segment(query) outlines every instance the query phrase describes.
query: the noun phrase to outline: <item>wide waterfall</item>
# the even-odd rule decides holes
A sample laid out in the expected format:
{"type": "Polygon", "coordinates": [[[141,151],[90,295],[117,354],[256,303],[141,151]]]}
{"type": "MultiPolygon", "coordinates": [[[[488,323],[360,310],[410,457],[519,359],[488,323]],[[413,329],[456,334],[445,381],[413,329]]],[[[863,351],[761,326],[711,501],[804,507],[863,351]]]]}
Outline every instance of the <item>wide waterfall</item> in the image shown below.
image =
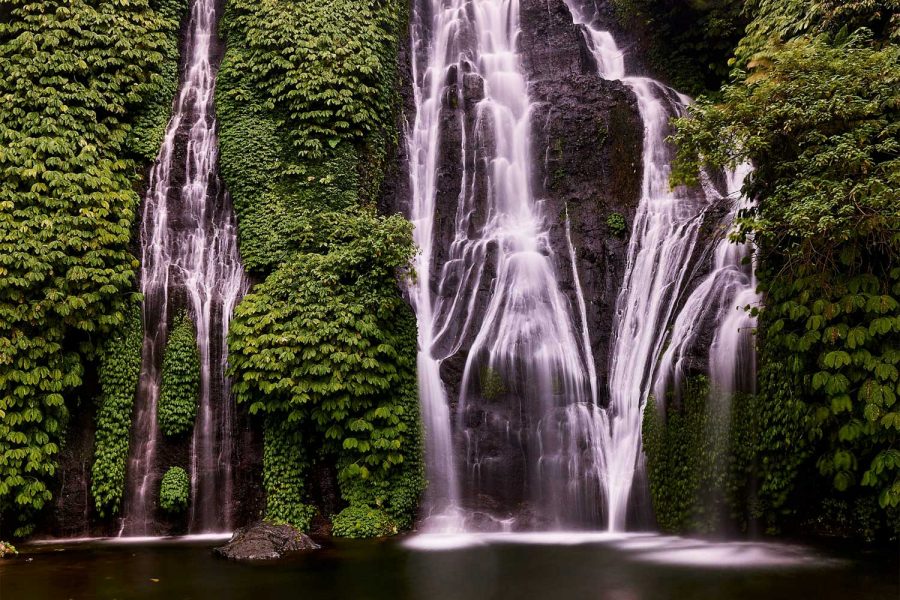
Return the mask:
{"type": "MultiPolygon", "coordinates": [[[[626,75],[624,55],[609,32],[593,27],[573,3],[567,3],[603,79],[620,81],[634,94],[643,125],[642,180],[613,327],[607,406],[601,406],[584,298],[567,214],[565,218],[565,249],[551,246],[548,219],[533,189],[532,123],[528,84],[516,47],[519,7],[515,1],[435,2],[415,6],[412,35],[415,118],[407,137],[412,192],[411,215],[420,252],[416,261],[417,278],[409,290],[419,319],[419,380],[426,434],[430,485],[425,529],[435,530],[535,528],[606,525],[612,530],[626,529],[635,482],[642,479],[641,428],[643,409],[659,372],[669,372],[672,349],[680,344],[679,324],[692,317],[689,306],[707,306],[706,289],[714,290],[720,304],[714,316],[717,327],[709,369],[720,388],[738,389],[746,360],[733,361],[737,351],[752,357],[745,312],[725,309],[752,301],[755,283],[742,263],[749,249],[722,239],[711,274],[680,312],[691,285],[693,271],[706,250],[700,233],[712,207],[739,191],[742,174],[731,174],[726,192],[720,191],[708,175],[700,188],[670,187],[669,174],[673,150],[667,140],[670,118],[684,114],[689,98],[650,78],[626,75]],[[564,260],[572,271],[574,293],[568,297],[561,292],[557,271],[564,260]],[[451,160],[459,161],[458,181],[449,181],[444,166],[451,160]]],[[[731,202],[724,224],[729,226],[739,205],[731,202]]]]}
{"type": "MultiPolygon", "coordinates": [[[[560,290],[546,219],[532,189],[532,106],[516,46],[519,8],[517,0],[466,2],[462,0],[424,0],[415,4],[412,37],[416,116],[407,137],[413,195],[411,215],[420,252],[416,262],[417,280],[410,291],[419,320],[419,367],[420,391],[427,438],[427,462],[431,484],[426,529],[465,528],[459,508],[476,506],[483,517],[492,507],[477,506],[479,493],[486,490],[509,505],[527,505],[535,523],[558,526],[597,521],[601,511],[598,454],[582,451],[596,427],[592,372],[593,359],[573,316],[573,308],[560,290]],[[443,186],[456,189],[455,213],[442,215],[453,222],[448,247],[440,249],[436,200],[443,186]],[[441,376],[442,363],[454,354],[464,356],[455,403],[451,400],[441,376]],[[438,165],[448,154],[460,160],[460,180],[448,184],[438,165]],[[442,137],[442,129],[458,127],[457,147],[442,137]],[[464,464],[454,463],[460,453],[464,464]]],[[[512,518],[498,519],[480,519],[481,525],[496,528],[520,527],[512,518]]]]}
{"type": "Polygon", "coordinates": [[[162,358],[171,320],[176,310],[186,307],[195,325],[200,361],[200,395],[190,451],[191,503],[189,531],[193,532],[222,531],[231,527],[233,402],[225,372],[227,331],[233,308],[249,286],[238,256],[235,219],[230,201],[217,173],[217,137],[214,110],[215,77],[220,50],[216,34],[219,11],[214,0],[192,0],[185,44],[181,85],[157,160],[152,169],[144,202],[141,236],[144,340],[140,381],[137,395],[122,532],[125,536],[153,533],[153,510],[159,485],[160,469],[168,465],[158,465],[157,403],[160,395],[162,358]]]}

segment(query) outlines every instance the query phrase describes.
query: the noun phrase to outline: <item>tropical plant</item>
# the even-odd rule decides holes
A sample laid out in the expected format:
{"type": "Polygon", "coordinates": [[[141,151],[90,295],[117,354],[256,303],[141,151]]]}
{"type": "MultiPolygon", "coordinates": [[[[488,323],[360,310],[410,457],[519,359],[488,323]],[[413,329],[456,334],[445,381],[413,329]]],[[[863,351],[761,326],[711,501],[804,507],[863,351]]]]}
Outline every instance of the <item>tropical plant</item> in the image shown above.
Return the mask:
{"type": "Polygon", "coordinates": [[[190,492],[190,480],[186,471],[180,467],[175,466],[169,468],[164,475],[161,482],[159,502],[160,502],[160,508],[166,512],[172,514],[183,513],[187,508],[189,502],[190,492]]]}
{"type": "Polygon", "coordinates": [[[197,409],[197,402],[200,385],[200,373],[199,356],[194,326],[186,311],[182,311],[175,319],[164,352],[161,380],[161,391],[158,404],[157,416],[161,431],[167,436],[175,436],[191,430],[194,425],[197,409]]]}

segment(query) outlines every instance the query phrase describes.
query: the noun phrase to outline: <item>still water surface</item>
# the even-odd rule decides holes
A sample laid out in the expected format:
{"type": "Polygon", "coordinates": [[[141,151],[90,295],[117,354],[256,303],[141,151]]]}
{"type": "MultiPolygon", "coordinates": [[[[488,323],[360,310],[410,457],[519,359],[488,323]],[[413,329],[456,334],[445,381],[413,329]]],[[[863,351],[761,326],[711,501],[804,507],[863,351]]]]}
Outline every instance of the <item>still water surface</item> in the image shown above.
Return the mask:
{"type": "Polygon", "coordinates": [[[21,555],[12,561],[0,561],[0,600],[166,598],[208,600],[288,598],[319,599],[462,600],[553,599],[640,600],[780,600],[899,600],[900,582],[896,552],[831,549],[827,553],[797,546],[766,544],[719,544],[650,535],[533,534],[514,536],[422,536],[398,540],[367,542],[340,541],[320,551],[272,563],[235,564],[213,556],[211,548],[222,543],[221,539],[176,539],[123,542],[95,541],[39,544],[20,548],[21,555]]]}

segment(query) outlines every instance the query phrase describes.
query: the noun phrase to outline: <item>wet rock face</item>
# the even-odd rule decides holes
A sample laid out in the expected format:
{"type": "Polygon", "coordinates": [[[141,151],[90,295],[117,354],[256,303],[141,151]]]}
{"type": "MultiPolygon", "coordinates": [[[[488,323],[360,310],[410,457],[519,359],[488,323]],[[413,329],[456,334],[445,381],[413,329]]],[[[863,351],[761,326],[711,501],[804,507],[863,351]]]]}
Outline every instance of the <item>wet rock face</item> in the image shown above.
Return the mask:
{"type": "Polygon", "coordinates": [[[538,198],[544,202],[544,214],[548,220],[560,284],[569,299],[576,319],[580,318],[576,294],[576,283],[566,237],[566,220],[568,216],[578,278],[584,296],[587,325],[599,381],[600,402],[604,403],[615,304],[623,278],[630,229],[640,196],[643,128],[634,96],[621,82],[603,80],[597,73],[597,66],[587,47],[581,28],[572,24],[572,17],[563,0],[521,0],[521,48],[532,101],[536,103],[533,118],[534,189],[538,198]],[[609,224],[619,217],[624,219],[627,231],[619,232],[609,224]]]}
{"type": "Polygon", "coordinates": [[[278,525],[262,522],[237,530],[231,539],[226,545],[214,549],[214,554],[232,560],[246,561],[278,559],[291,552],[314,550],[320,547],[313,540],[292,526],[284,524],[278,525]]]}
{"type": "MultiPolygon", "coordinates": [[[[577,332],[583,327],[577,292],[580,283],[585,303],[585,319],[598,379],[599,402],[604,405],[616,300],[623,280],[630,227],[640,198],[643,127],[634,95],[621,83],[601,79],[580,27],[573,25],[572,17],[563,0],[520,0],[520,24],[519,49],[532,103],[532,187],[550,231],[550,246],[560,289],[566,295],[577,332]],[[612,216],[624,219],[626,232],[619,232],[609,225],[612,216]],[[569,249],[569,236],[574,250],[574,261],[569,249]]],[[[533,503],[542,474],[532,466],[538,463],[527,437],[539,427],[534,415],[522,411],[520,395],[513,392],[491,400],[466,402],[465,413],[456,417],[466,431],[457,433],[462,481],[472,508],[485,510],[495,517],[515,517],[518,524],[539,522],[541,509],[533,503]]],[[[467,343],[441,363],[441,373],[451,397],[454,412],[467,355],[467,343]]],[[[444,231],[447,218],[456,209],[457,189],[437,194],[437,231],[444,231]]],[[[459,143],[451,128],[461,121],[456,115],[448,122],[446,139],[459,143]]],[[[441,163],[441,169],[456,177],[456,166],[441,163]]],[[[476,306],[476,315],[483,315],[484,306],[476,306]]]]}
{"type": "MultiPolygon", "coordinates": [[[[615,302],[623,279],[630,227],[639,200],[643,130],[634,95],[621,83],[602,80],[584,38],[563,0],[520,0],[520,33],[518,42],[533,108],[532,125],[533,189],[549,228],[552,255],[560,286],[568,299],[577,332],[583,329],[566,231],[568,217],[577,274],[585,299],[586,324],[599,380],[600,401],[604,403],[615,302]],[[608,223],[613,214],[625,220],[626,230],[620,233],[608,223]]],[[[484,316],[496,267],[491,246],[485,247],[484,271],[473,303],[447,321],[448,329],[435,341],[434,354],[442,358],[440,370],[449,397],[460,476],[469,507],[497,517],[526,517],[532,511],[529,507],[527,443],[517,432],[529,431],[535,424],[520,421],[522,411],[511,394],[502,393],[490,401],[468,403],[463,415],[459,410],[460,385],[475,331],[450,331],[457,323],[461,329],[468,316],[477,324],[484,316]]],[[[463,64],[448,74],[439,131],[440,149],[435,200],[433,264],[430,285],[435,299],[453,292],[462,273],[454,273],[454,265],[446,266],[455,233],[464,171],[473,202],[468,222],[472,236],[477,238],[487,204],[486,164],[482,159],[494,143],[489,131],[476,132],[476,107],[484,92],[484,83],[463,64]]],[[[390,182],[380,205],[384,212],[410,214],[411,194],[408,183],[408,167],[397,171],[407,180],[390,182]]],[[[415,119],[408,68],[403,68],[406,124],[415,119]]],[[[406,161],[402,147],[398,162],[406,161]]]]}

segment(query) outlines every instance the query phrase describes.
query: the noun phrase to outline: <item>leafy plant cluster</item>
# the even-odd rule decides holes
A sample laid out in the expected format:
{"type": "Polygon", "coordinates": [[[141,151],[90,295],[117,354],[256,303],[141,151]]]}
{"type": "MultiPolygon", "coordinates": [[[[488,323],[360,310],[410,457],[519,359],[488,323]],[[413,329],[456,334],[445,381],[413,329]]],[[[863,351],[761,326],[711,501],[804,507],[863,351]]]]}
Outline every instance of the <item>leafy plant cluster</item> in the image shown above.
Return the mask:
{"type": "Polygon", "coordinates": [[[162,510],[171,514],[176,514],[183,513],[187,508],[189,502],[190,492],[190,480],[186,471],[180,467],[175,466],[169,468],[164,475],[161,482],[159,502],[162,510]]]}
{"type": "Polygon", "coordinates": [[[287,523],[303,531],[307,531],[316,512],[315,507],[308,503],[304,476],[307,472],[309,465],[306,454],[302,432],[296,423],[282,419],[280,415],[274,415],[266,418],[264,449],[264,485],[266,493],[266,519],[276,523],[287,523]]]}
{"type": "Polygon", "coordinates": [[[163,361],[161,381],[161,391],[158,406],[157,417],[161,431],[167,436],[176,436],[189,431],[193,428],[197,410],[197,402],[200,385],[200,372],[199,357],[194,326],[186,311],[182,311],[175,319],[166,344],[163,361]]]}
{"type": "Polygon", "coordinates": [[[357,505],[346,508],[334,518],[333,527],[333,534],[338,537],[357,538],[368,538],[389,536],[398,533],[397,525],[382,511],[366,506],[357,505]]]}
{"type": "Polygon", "coordinates": [[[49,500],[48,480],[55,474],[55,458],[66,421],[65,395],[81,385],[84,359],[93,355],[97,341],[124,323],[136,262],[128,250],[138,197],[134,187],[139,172],[128,140],[136,116],[163,85],[161,66],[169,60],[176,23],[169,12],[155,10],[147,0],[72,2],[4,0],[0,3],[0,181],[0,448],[0,510],[4,524],[19,523],[15,535],[28,534],[31,515],[49,500]]]}
{"type": "Polygon", "coordinates": [[[612,0],[617,20],[629,31],[636,32],[646,46],[646,55],[650,67],[661,73],[677,88],[693,94],[716,89],[727,79],[729,72],[728,60],[742,34],[746,19],[744,15],[745,0],[612,0]]]}
{"type": "Polygon", "coordinates": [[[825,496],[850,503],[875,495],[885,517],[896,514],[900,498],[900,304],[900,46],[890,42],[897,37],[897,12],[882,2],[759,2],[756,17],[739,49],[734,82],[724,88],[719,103],[700,102],[690,118],[679,120],[676,138],[681,151],[674,171],[681,181],[690,181],[701,163],[722,166],[750,160],[756,168],[745,189],[759,205],[742,216],[743,235],[752,234],[758,248],[758,277],[767,300],[760,316],[760,393],[756,401],[762,417],[758,452],[761,509],[776,517],[799,503],[805,489],[817,489],[816,472],[832,484],[825,496]]]}
{"type": "Polygon", "coordinates": [[[645,408],[642,431],[643,446],[646,453],[651,494],[657,522],[663,531],[677,533],[688,532],[710,532],[720,525],[727,512],[726,495],[728,476],[728,442],[730,414],[710,401],[710,385],[707,377],[698,376],[687,379],[680,391],[680,402],[668,401],[664,413],[651,396],[645,408]]]}
{"type": "Polygon", "coordinates": [[[91,480],[91,489],[97,511],[101,517],[115,515],[119,512],[124,491],[132,418],[133,404],[140,374],[142,343],[142,324],[140,308],[135,301],[130,309],[125,323],[104,342],[99,357],[99,374],[100,394],[96,416],[95,451],[91,480]]]}
{"type": "Polygon", "coordinates": [[[410,225],[403,217],[379,217],[372,206],[381,188],[389,147],[396,142],[395,122],[398,106],[396,57],[407,9],[403,2],[352,3],[347,0],[329,0],[298,5],[284,2],[229,2],[223,23],[228,45],[218,79],[217,112],[220,123],[220,165],[238,214],[242,259],[260,281],[236,309],[228,339],[234,395],[254,413],[266,415],[264,478],[267,495],[267,518],[307,529],[315,511],[307,494],[309,464],[325,462],[337,467],[342,498],[356,511],[382,511],[396,528],[409,526],[423,485],[421,437],[415,381],[416,320],[399,295],[396,274],[407,267],[413,254],[410,225]]]}

